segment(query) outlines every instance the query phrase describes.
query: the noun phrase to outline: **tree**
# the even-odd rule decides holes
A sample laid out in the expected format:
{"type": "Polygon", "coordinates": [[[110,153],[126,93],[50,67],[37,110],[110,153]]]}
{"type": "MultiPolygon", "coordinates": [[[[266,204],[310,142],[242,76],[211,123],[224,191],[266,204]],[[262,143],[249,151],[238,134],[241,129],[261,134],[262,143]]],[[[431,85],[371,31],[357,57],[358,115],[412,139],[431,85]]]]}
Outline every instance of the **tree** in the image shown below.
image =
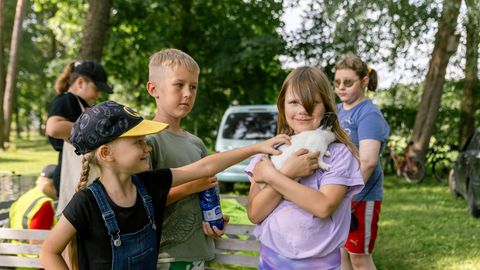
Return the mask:
{"type": "Polygon", "coordinates": [[[112,4],[112,0],[104,0],[100,1],[94,0],[89,0],[89,8],[86,19],[83,34],[79,56],[80,60],[95,60],[99,61],[102,56],[102,52],[107,31],[111,8],[112,4]]]}
{"type": "Polygon", "coordinates": [[[21,34],[23,18],[23,14],[25,9],[26,0],[17,0],[17,4],[11,42],[10,51],[9,61],[5,86],[4,107],[3,105],[4,115],[4,135],[5,141],[9,142],[9,136],[12,116],[14,103],[16,81],[17,71],[17,64],[19,55],[19,51],[21,40],[21,34]]]}
{"type": "Polygon", "coordinates": [[[473,133],[475,129],[475,119],[476,105],[475,101],[476,99],[475,90],[478,89],[478,68],[480,36],[478,30],[480,26],[480,2],[475,0],[466,0],[467,8],[467,15],[466,32],[467,32],[466,47],[465,82],[461,99],[460,129],[458,142],[459,146],[463,144],[469,135],[473,133]]]}
{"type": "Polygon", "coordinates": [[[443,86],[445,81],[446,68],[452,54],[456,51],[459,41],[459,36],[455,34],[456,23],[459,13],[461,4],[461,0],[444,0],[442,13],[438,23],[438,28],[435,40],[435,43],[426,77],[424,81],[423,92],[420,104],[416,115],[414,127],[411,138],[414,143],[414,151],[417,157],[421,160],[425,160],[426,155],[429,145],[430,139],[432,135],[441,99],[443,86]]]}

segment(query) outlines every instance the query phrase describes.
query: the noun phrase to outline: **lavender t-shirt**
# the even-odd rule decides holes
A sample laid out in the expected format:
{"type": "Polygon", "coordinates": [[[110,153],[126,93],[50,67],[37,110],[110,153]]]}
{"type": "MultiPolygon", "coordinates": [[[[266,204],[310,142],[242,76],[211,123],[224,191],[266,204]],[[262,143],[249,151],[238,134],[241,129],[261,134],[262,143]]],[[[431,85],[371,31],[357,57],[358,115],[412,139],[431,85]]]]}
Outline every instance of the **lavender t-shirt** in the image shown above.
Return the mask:
{"type": "MultiPolygon", "coordinates": [[[[334,213],[328,218],[322,219],[304,210],[290,201],[284,200],[255,228],[254,233],[262,244],[283,256],[293,259],[302,259],[316,257],[323,257],[339,250],[344,244],[348,235],[350,224],[351,200],[353,196],[361,191],[364,185],[358,161],[344,144],[333,143],[327,148],[331,153],[330,157],[324,157],[324,162],[332,166],[329,171],[318,170],[310,176],[302,178],[299,182],[308,187],[318,190],[325,185],[333,184],[348,186],[347,193],[334,213]]],[[[252,170],[263,155],[256,155],[245,170],[252,182],[252,170]]]]}

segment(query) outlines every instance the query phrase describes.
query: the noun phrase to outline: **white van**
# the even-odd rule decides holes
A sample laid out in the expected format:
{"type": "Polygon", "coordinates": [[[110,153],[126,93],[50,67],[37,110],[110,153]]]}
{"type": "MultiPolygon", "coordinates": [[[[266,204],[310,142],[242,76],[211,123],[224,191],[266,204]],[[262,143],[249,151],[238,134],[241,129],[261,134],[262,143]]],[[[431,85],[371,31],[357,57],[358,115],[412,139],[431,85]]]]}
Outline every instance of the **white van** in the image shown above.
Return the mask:
{"type": "MultiPolygon", "coordinates": [[[[236,148],[245,146],[256,143],[275,136],[276,135],[278,111],[276,105],[240,105],[229,107],[225,112],[219,127],[214,151],[221,152],[236,148]]],[[[220,187],[223,192],[232,191],[234,182],[249,182],[244,170],[251,159],[247,159],[217,174],[217,178],[220,183],[220,187]]]]}

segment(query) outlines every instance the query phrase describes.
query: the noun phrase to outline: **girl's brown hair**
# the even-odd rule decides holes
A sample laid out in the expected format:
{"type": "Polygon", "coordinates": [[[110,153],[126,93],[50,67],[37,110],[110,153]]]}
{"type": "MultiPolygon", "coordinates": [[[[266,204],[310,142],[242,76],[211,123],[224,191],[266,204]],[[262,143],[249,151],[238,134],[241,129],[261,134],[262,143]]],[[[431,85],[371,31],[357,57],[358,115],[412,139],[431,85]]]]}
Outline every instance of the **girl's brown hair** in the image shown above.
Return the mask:
{"type": "MultiPolygon", "coordinates": [[[[314,67],[299,67],[289,73],[283,84],[277,100],[277,107],[279,112],[278,117],[278,121],[277,134],[282,134],[293,135],[294,133],[293,129],[287,123],[285,115],[285,98],[288,88],[299,98],[301,104],[309,115],[312,114],[315,106],[317,95],[319,95],[325,107],[325,112],[332,112],[338,114],[334,100],[334,95],[329,81],[325,74],[318,68],[314,67]]],[[[341,127],[338,120],[333,122],[332,131],[336,137],[336,141],[345,144],[355,157],[358,159],[358,151],[354,144],[351,141],[349,137],[341,127]]]]}
{"type": "Polygon", "coordinates": [[[335,70],[350,69],[354,71],[361,80],[366,76],[370,79],[368,84],[367,89],[374,92],[377,88],[378,80],[378,76],[376,70],[370,67],[363,61],[359,57],[352,53],[347,53],[340,58],[336,63],[335,70]]]}
{"type": "Polygon", "coordinates": [[[68,91],[69,87],[73,84],[78,77],[82,77],[84,79],[88,82],[92,81],[91,80],[85,76],[81,76],[81,75],[74,71],[75,69],[76,64],[81,62],[73,61],[66,66],[63,71],[57,79],[55,83],[54,88],[56,90],[57,94],[61,94],[68,91]]]}

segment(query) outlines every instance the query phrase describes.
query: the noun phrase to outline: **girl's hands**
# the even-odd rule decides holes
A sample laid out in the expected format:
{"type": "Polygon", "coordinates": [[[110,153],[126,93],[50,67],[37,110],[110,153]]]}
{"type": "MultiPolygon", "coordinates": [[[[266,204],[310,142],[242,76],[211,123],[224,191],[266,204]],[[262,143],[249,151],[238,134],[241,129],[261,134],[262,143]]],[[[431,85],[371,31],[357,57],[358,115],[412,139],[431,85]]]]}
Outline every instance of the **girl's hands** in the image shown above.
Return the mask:
{"type": "Polygon", "coordinates": [[[220,230],[214,226],[213,229],[208,222],[204,221],[202,222],[203,224],[203,230],[206,235],[210,237],[220,237],[224,234],[225,230],[226,227],[229,221],[229,216],[227,215],[223,215],[224,226],[224,230],[220,230]]]}
{"type": "Polygon", "coordinates": [[[314,173],[315,170],[319,168],[318,161],[318,157],[320,153],[319,151],[310,153],[305,149],[300,149],[288,158],[280,170],[283,174],[292,179],[300,179],[301,177],[308,176],[314,173]]]}
{"type": "Polygon", "coordinates": [[[280,150],[273,148],[277,145],[284,144],[290,145],[290,136],[289,136],[285,134],[280,134],[270,139],[257,144],[257,149],[259,153],[269,154],[276,155],[281,154],[280,150]]]}
{"type": "Polygon", "coordinates": [[[256,183],[269,183],[271,179],[275,178],[275,174],[278,174],[279,172],[274,166],[272,162],[268,157],[264,156],[255,166],[253,170],[253,179],[254,179],[256,183]]]}

